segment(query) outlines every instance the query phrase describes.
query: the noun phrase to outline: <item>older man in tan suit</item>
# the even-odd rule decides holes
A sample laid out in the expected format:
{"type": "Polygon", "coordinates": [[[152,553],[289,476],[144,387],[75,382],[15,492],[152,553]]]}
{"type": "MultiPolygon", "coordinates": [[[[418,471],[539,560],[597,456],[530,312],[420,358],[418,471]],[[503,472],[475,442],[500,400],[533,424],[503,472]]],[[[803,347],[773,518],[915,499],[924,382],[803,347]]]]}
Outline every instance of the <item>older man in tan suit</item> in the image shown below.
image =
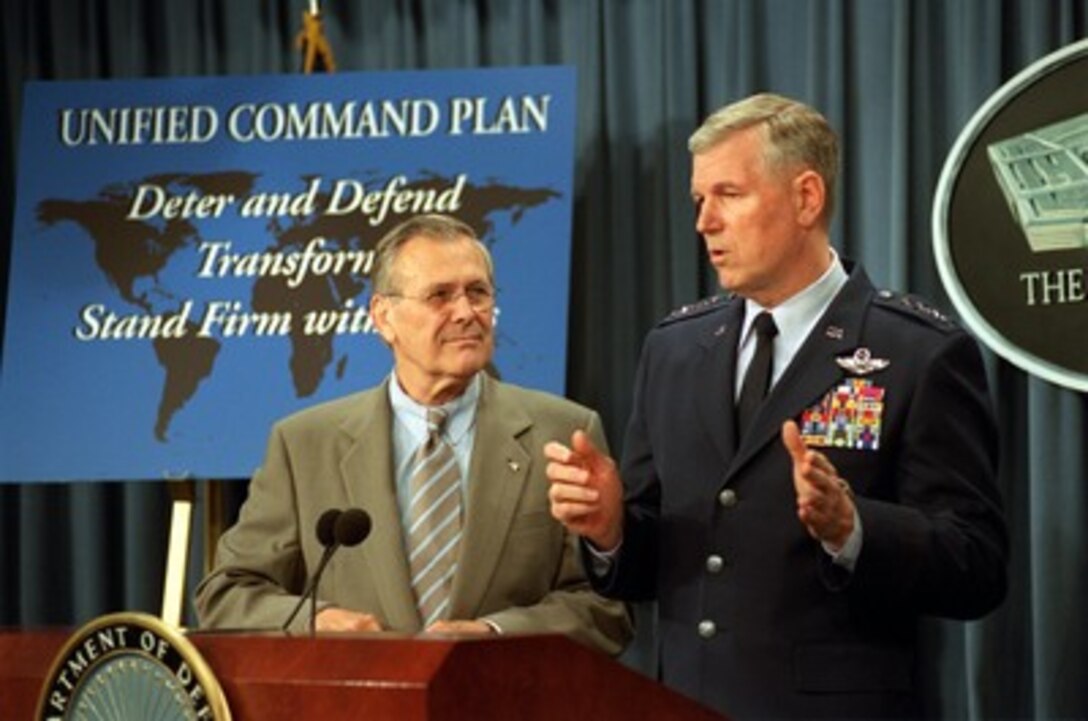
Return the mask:
{"type": "MultiPolygon", "coordinates": [[[[494,285],[491,255],[466,224],[445,216],[419,216],[398,226],[380,241],[370,310],[375,326],[394,354],[394,372],[377,387],[297,413],[274,426],[264,464],[253,478],[238,523],[220,539],[216,569],[197,588],[197,610],[203,627],[264,627],[281,625],[289,617],[324,551],[314,532],[316,520],[329,508],[361,507],[369,513],[374,529],[364,544],[338,550],[321,580],[318,596],[317,630],[492,633],[559,632],[612,655],[620,652],[631,635],[630,621],[623,605],[596,596],[583,574],[574,538],[550,514],[542,446],[582,428],[601,444],[605,442],[597,413],[561,398],[497,381],[483,372],[493,353],[494,285]]],[[[299,614],[292,627],[305,627],[305,614],[299,614]]]]}

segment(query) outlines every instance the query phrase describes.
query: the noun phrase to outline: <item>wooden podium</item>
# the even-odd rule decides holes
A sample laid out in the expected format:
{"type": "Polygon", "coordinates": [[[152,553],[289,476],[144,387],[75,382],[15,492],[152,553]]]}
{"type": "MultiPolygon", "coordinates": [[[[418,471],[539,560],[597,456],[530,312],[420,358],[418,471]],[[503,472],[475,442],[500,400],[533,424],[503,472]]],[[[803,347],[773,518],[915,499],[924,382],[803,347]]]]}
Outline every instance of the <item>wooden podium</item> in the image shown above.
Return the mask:
{"type": "MultiPolygon", "coordinates": [[[[457,637],[417,637],[382,634],[320,634],[314,638],[267,634],[193,633],[187,636],[213,671],[226,696],[234,721],[381,720],[399,721],[491,719],[591,719],[595,721],[647,719],[711,720],[723,717],[605,657],[561,636],[457,637]]],[[[0,631],[0,719],[19,721],[33,718],[41,686],[69,633],[58,630],[40,631],[0,631]]]]}

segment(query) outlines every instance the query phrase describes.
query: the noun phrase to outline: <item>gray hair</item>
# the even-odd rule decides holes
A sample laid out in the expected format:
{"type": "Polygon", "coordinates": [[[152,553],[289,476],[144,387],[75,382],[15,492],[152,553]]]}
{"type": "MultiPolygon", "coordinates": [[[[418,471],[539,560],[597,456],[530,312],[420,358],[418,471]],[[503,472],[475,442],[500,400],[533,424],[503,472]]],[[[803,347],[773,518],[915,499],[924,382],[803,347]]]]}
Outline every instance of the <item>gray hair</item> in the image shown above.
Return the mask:
{"type": "Polygon", "coordinates": [[[826,196],[823,217],[829,222],[835,206],[835,189],[839,171],[839,146],[838,137],[824,116],[804,103],[777,94],[763,93],[754,95],[723,107],[711,114],[689,138],[688,146],[693,155],[705,152],[734,133],[755,126],[760,126],[765,143],[765,161],[771,169],[810,168],[824,180],[826,196]]]}
{"type": "Polygon", "coordinates": [[[474,243],[480,252],[485,264],[489,282],[494,286],[494,270],[492,257],[487,247],[478,238],[474,230],[467,224],[451,216],[439,214],[424,214],[415,216],[399,224],[383,236],[377,244],[375,253],[376,267],[373,273],[373,292],[385,295],[394,294],[398,291],[394,286],[394,276],[396,261],[403,246],[411,239],[421,236],[431,239],[452,242],[466,239],[474,243]]]}

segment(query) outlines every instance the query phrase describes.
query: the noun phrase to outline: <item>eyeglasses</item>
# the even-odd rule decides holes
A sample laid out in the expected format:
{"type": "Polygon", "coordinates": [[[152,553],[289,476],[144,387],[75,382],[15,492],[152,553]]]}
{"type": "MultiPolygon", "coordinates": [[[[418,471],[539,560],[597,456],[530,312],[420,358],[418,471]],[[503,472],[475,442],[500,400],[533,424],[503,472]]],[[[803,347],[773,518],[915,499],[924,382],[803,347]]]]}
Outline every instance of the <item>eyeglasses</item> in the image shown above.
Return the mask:
{"type": "Polygon", "coordinates": [[[462,296],[466,298],[471,308],[476,311],[488,311],[494,306],[495,298],[495,291],[491,286],[483,284],[474,284],[463,288],[437,287],[419,296],[397,293],[385,293],[386,297],[406,299],[420,302],[437,312],[442,312],[451,308],[462,296]]]}

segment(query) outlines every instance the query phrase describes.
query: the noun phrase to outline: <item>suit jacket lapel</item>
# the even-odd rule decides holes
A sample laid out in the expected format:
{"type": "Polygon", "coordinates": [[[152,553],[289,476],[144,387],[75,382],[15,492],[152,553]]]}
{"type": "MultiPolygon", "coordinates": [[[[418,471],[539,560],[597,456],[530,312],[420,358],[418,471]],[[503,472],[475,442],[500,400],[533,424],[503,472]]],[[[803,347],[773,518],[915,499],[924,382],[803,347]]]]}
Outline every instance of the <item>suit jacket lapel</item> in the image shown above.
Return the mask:
{"type": "Polygon", "coordinates": [[[531,419],[522,408],[507,401],[501,385],[484,374],[476,416],[476,429],[468,482],[468,496],[457,569],[451,593],[450,617],[454,619],[475,618],[497,566],[533,461],[532,455],[523,446],[518,437],[532,425],[531,419]]]}
{"type": "Polygon", "coordinates": [[[804,409],[816,402],[844,373],[834,359],[857,347],[873,288],[864,271],[857,267],[803,344],[779,380],[774,386],[753,422],[751,432],[743,439],[727,475],[727,482],[767,443],[779,441],[781,424],[787,419],[798,417],[804,409]]]}
{"type": "Polygon", "coordinates": [[[736,443],[734,385],[736,354],[743,317],[743,299],[735,298],[726,309],[723,322],[705,333],[698,341],[705,353],[701,367],[696,377],[706,382],[699,382],[699,387],[704,389],[696,400],[702,421],[700,425],[710,437],[710,442],[719,451],[724,463],[733,457],[736,443]]]}
{"type": "Polygon", "coordinates": [[[371,579],[381,603],[381,613],[389,627],[397,629],[417,629],[421,623],[411,585],[401,526],[401,517],[395,489],[395,479],[392,461],[392,412],[388,398],[387,382],[362,395],[357,414],[343,424],[341,430],[351,441],[339,465],[347,496],[352,505],[365,509],[371,516],[372,532],[361,548],[368,570],[358,570],[359,578],[345,579],[344,588],[360,588],[366,579],[371,579]]]}

